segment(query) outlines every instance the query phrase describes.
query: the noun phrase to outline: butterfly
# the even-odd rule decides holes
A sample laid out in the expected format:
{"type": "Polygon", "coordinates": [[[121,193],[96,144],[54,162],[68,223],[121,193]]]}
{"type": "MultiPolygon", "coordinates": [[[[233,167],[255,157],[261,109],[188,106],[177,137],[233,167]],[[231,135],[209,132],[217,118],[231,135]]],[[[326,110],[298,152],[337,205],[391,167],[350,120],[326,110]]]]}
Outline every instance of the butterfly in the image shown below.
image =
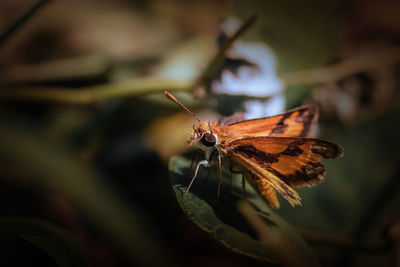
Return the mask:
{"type": "Polygon", "coordinates": [[[324,180],[325,174],[325,166],[321,163],[321,159],[337,158],[343,156],[343,149],[333,142],[307,137],[318,116],[318,107],[311,105],[302,106],[274,116],[233,122],[232,117],[228,117],[217,123],[213,121],[202,121],[192,112],[166,90],[165,95],[171,100],[175,102],[194,117],[199,123],[191,129],[187,145],[192,146],[199,146],[204,150],[206,159],[199,161],[196,166],[194,175],[184,194],[185,196],[197,176],[200,166],[209,167],[216,160],[218,165],[219,177],[217,195],[218,200],[222,178],[221,168],[223,160],[229,165],[229,169],[243,174],[242,186],[246,185],[245,180],[263,197],[272,208],[277,210],[280,206],[276,192],[283,196],[292,206],[301,205],[301,198],[294,188],[307,186],[312,187],[324,180]]]}

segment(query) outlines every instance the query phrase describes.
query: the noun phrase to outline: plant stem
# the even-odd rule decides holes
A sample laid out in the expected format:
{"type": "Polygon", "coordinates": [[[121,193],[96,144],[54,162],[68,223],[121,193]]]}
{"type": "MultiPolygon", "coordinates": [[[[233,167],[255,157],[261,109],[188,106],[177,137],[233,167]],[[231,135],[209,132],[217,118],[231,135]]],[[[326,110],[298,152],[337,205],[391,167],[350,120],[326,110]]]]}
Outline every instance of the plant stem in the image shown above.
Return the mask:
{"type": "Polygon", "coordinates": [[[299,85],[330,83],[335,82],[355,74],[363,72],[367,72],[377,70],[381,68],[394,65],[400,61],[400,47],[390,47],[385,49],[373,52],[361,53],[357,55],[333,65],[309,70],[298,71],[286,74],[281,76],[281,80],[285,83],[285,87],[299,85]]]}
{"type": "Polygon", "coordinates": [[[191,89],[192,82],[189,81],[163,79],[157,78],[149,78],[145,77],[126,82],[85,87],[81,89],[75,89],[59,88],[55,87],[51,88],[28,88],[6,89],[0,90],[0,99],[17,100],[36,100],[54,102],[58,102],[68,104],[81,104],[85,105],[115,98],[144,95],[151,93],[161,92],[165,90],[176,91],[183,91],[191,89]]]}
{"type": "Polygon", "coordinates": [[[0,47],[19,29],[31,18],[36,14],[38,10],[44,6],[49,2],[52,0],[40,0],[20,17],[16,20],[12,26],[7,29],[4,33],[0,35],[0,47]]]}

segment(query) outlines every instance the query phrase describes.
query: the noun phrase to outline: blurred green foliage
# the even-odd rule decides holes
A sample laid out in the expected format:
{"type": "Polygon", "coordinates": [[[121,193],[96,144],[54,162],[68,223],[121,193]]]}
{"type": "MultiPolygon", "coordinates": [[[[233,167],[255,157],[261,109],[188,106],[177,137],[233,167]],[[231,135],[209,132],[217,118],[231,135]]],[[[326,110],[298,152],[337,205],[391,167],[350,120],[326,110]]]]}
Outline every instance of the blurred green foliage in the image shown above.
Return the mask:
{"type": "Polygon", "coordinates": [[[195,1],[190,3],[170,0],[138,4],[127,1],[107,2],[59,1],[34,1],[17,7],[4,1],[0,12],[7,22],[1,25],[5,37],[0,39],[0,262],[5,265],[48,262],[58,266],[157,266],[174,265],[263,266],[274,265],[234,253],[219,244],[218,240],[234,251],[263,260],[274,259],[289,265],[297,260],[305,265],[342,266],[387,266],[396,255],[400,238],[395,234],[400,210],[399,177],[399,89],[398,14],[400,8],[394,1],[386,0],[381,4],[370,1],[235,1],[231,2],[195,1]],[[182,135],[188,132],[194,120],[186,119],[161,93],[170,89],[189,107],[203,118],[219,118],[215,111],[228,114],[239,110],[248,97],[206,94],[221,64],[223,51],[216,46],[220,18],[233,14],[246,18],[258,11],[258,21],[241,39],[267,43],[276,54],[283,83],[286,77],[304,75],[303,83],[290,83],[283,91],[287,109],[310,102],[320,105],[319,136],[344,146],[344,158],[327,162],[327,180],[314,188],[298,189],[304,202],[302,207],[292,208],[281,198],[282,208],[274,213],[250,190],[249,198],[268,229],[278,229],[283,241],[276,246],[265,247],[264,239],[237,208],[236,202],[243,198],[237,182],[232,193],[224,180],[221,202],[216,206],[216,173],[212,172],[207,181],[203,169],[186,199],[180,197],[187,184],[187,159],[171,157],[168,173],[168,157],[174,153],[188,155],[182,135]],[[376,52],[387,51],[386,58],[362,61],[352,69],[340,69],[355,58],[367,59],[376,52]],[[332,77],[306,80],[323,67],[339,70],[332,77]],[[183,144],[169,153],[167,144],[183,144]],[[385,15],[378,16],[370,10],[385,10],[385,15]],[[166,74],[191,73],[174,77],[166,74]]]}

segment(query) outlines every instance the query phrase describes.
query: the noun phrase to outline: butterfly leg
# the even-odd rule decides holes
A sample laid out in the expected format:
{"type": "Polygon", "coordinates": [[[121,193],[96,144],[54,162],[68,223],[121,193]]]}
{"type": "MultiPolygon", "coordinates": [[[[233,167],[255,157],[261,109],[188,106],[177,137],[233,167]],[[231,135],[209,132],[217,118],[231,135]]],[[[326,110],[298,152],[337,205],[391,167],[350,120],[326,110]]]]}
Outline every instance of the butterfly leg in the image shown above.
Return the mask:
{"type": "Polygon", "coordinates": [[[193,165],[195,160],[196,152],[195,150],[192,154],[191,159],[191,163],[189,168],[187,172],[187,175],[185,176],[189,176],[192,171],[193,165]]]}
{"type": "Polygon", "coordinates": [[[230,174],[230,192],[233,193],[233,174],[241,174],[244,172],[240,170],[235,170],[234,167],[230,166],[229,168],[230,174]]]}
{"type": "Polygon", "coordinates": [[[242,176],[242,185],[243,195],[245,200],[247,199],[246,190],[246,181],[244,173],[242,176]]]}
{"type": "Polygon", "coordinates": [[[199,149],[195,149],[197,150],[194,150],[191,156],[191,163],[189,168],[188,169],[186,176],[190,176],[191,173],[193,168],[194,163],[197,162],[197,156],[201,150],[199,149]]]}
{"type": "Polygon", "coordinates": [[[198,172],[200,166],[202,165],[206,167],[209,167],[210,166],[210,162],[207,160],[203,160],[199,162],[196,167],[194,176],[191,181],[187,188],[183,194],[183,197],[185,197],[185,196],[189,190],[192,185],[194,181],[197,176],[198,172]]]}
{"type": "Polygon", "coordinates": [[[211,168],[212,167],[208,168],[207,173],[205,180],[206,184],[207,183],[209,178],[211,174],[211,168]]]}
{"type": "Polygon", "coordinates": [[[233,172],[230,172],[230,181],[229,179],[230,192],[233,193],[233,172]]]}
{"type": "Polygon", "coordinates": [[[217,203],[220,197],[220,191],[222,183],[222,165],[221,167],[222,158],[220,154],[217,156],[218,162],[218,184],[217,195],[217,199],[216,201],[217,203]]]}

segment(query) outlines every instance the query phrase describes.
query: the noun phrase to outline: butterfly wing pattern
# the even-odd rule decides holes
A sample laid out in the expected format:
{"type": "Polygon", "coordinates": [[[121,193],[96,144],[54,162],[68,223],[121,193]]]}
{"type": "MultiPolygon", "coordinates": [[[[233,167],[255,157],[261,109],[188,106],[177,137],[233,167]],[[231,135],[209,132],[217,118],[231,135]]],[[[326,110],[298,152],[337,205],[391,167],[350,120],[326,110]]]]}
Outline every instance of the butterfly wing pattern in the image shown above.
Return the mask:
{"type": "MultiPolygon", "coordinates": [[[[256,187],[262,196],[264,191],[271,192],[269,187],[271,186],[284,197],[287,199],[292,206],[299,205],[301,200],[298,194],[292,187],[313,186],[322,181],[325,175],[325,167],[320,161],[322,158],[327,159],[338,157],[342,155],[342,149],[337,145],[331,142],[311,138],[271,137],[254,137],[233,141],[229,146],[229,152],[232,159],[250,171],[250,183],[257,186],[256,187]]],[[[272,207],[277,208],[278,203],[269,201],[272,207]]]]}
{"type": "Polygon", "coordinates": [[[243,121],[225,126],[220,126],[218,133],[224,140],[231,140],[226,149],[228,156],[247,170],[244,174],[247,181],[265,198],[272,208],[279,208],[279,204],[276,191],[280,193],[293,206],[301,204],[301,198],[292,187],[313,186],[322,181],[325,175],[325,166],[319,161],[323,158],[335,158],[342,155],[342,149],[334,143],[317,139],[306,138],[318,116],[318,110],[316,106],[309,105],[296,108],[281,114],[270,117],[243,121]]]}

